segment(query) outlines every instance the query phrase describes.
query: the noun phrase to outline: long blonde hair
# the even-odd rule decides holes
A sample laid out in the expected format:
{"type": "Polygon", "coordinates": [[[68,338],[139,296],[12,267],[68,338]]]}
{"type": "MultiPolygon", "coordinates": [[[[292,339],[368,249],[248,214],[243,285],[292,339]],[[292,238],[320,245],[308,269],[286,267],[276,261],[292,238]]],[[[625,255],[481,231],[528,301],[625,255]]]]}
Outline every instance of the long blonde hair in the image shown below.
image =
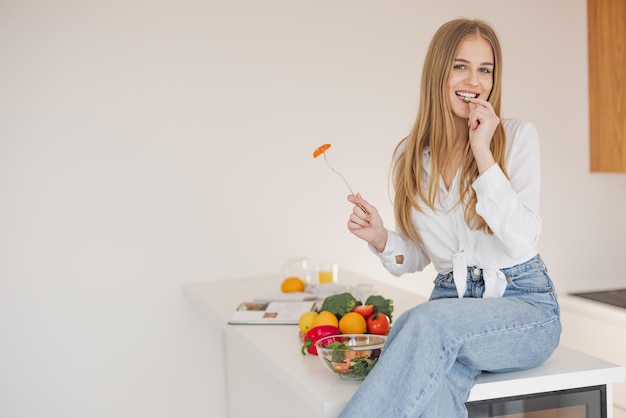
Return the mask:
{"type": "MultiPolygon", "coordinates": [[[[444,152],[451,150],[455,137],[455,125],[448,94],[447,84],[459,44],[469,36],[479,35],[490,43],[494,54],[493,86],[488,100],[499,117],[501,110],[501,90],[502,56],[500,45],[495,33],[489,25],[480,20],[456,19],[442,25],[432,38],[424,63],[422,76],[418,114],[412,130],[409,135],[399,143],[394,154],[393,176],[395,189],[394,202],[395,218],[400,231],[406,236],[416,241],[422,242],[412,216],[412,209],[423,211],[419,201],[424,202],[430,209],[435,210],[438,203],[440,174],[445,163],[441,157],[444,152]],[[426,148],[430,148],[432,165],[430,179],[426,184],[422,158],[426,148]]],[[[471,186],[478,175],[478,168],[467,140],[462,162],[460,188],[460,202],[465,206],[464,215],[466,223],[473,229],[492,233],[485,221],[476,211],[477,196],[471,186]]],[[[496,161],[505,172],[504,161],[506,139],[503,127],[499,124],[494,134],[490,147],[496,161]]]]}

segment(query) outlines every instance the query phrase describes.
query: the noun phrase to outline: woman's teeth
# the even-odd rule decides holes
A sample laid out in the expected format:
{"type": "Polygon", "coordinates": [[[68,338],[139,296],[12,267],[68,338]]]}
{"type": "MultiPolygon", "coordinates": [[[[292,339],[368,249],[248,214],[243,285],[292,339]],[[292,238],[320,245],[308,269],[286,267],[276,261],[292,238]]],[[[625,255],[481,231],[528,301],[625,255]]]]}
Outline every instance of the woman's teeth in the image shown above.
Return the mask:
{"type": "Polygon", "coordinates": [[[473,98],[477,98],[477,94],[462,92],[457,92],[456,94],[460,97],[467,103],[473,98]]]}

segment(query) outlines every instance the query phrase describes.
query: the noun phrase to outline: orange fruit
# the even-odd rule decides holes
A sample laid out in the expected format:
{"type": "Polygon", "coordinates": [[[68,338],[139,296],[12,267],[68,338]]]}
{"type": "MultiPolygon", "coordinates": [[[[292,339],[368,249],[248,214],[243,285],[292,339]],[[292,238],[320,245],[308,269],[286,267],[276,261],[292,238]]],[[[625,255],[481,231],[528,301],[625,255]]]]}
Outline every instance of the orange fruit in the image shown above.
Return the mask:
{"type": "Polygon", "coordinates": [[[361,334],[366,332],[367,326],[365,318],[360,314],[356,312],[349,312],[343,316],[339,321],[339,328],[342,334],[361,334]]]}
{"type": "Polygon", "coordinates": [[[297,277],[288,277],[283,280],[281,284],[281,291],[285,293],[297,292],[301,292],[305,290],[305,282],[301,279],[297,277]]]}
{"type": "Polygon", "coordinates": [[[329,311],[322,311],[313,319],[312,327],[320,326],[325,325],[330,325],[338,327],[338,320],[336,315],[329,311]]]}

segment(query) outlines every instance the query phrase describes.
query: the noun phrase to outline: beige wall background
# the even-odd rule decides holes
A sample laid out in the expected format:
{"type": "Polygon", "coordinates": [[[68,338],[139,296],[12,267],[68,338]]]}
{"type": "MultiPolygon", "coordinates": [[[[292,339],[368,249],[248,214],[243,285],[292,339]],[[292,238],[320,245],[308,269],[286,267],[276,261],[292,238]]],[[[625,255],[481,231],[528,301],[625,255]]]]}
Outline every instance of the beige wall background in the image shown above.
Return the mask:
{"type": "Polygon", "coordinates": [[[499,32],[504,50],[504,115],[535,121],[542,138],[543,195],[541,252],[561,293],[626,285],[622,262],[626,246],[626,175],[589,173],[585,0],[373,1],[216,0],[142,1],[3,0],[0,9],[0,416],[9,418],[62,417],[217,417],[225,415],[221,350],[216,334],[182,296],[181,287],[186,282],[275,275],[288,257],[306,255],[312,260],[333,259],[347,268],[421,292],[430,286],[433,270],[397,279],[391,278],[362,244],[344,228],[350,210],[343,182],[310,153],[323,142],[333,143],[328,158],[394,227],[386,174],[394,145],[411,127],[416,110],[422,59],[433,31],[444,21],[461,16],[484,18],[499,32]]]}

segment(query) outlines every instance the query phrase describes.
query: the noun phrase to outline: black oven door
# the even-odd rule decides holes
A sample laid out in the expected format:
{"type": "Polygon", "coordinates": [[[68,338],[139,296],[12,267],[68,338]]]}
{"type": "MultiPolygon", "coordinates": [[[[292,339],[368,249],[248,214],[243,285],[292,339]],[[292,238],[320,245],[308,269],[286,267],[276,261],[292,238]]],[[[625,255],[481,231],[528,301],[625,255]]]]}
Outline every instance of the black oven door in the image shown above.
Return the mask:
{"type": "Polygon", "coordinates": [[[470,402],[466,404],[469,414],[469,418],[607,418],[606,401],[606,385],[595,386],[559,391],[481,401],[470,402]]]}

